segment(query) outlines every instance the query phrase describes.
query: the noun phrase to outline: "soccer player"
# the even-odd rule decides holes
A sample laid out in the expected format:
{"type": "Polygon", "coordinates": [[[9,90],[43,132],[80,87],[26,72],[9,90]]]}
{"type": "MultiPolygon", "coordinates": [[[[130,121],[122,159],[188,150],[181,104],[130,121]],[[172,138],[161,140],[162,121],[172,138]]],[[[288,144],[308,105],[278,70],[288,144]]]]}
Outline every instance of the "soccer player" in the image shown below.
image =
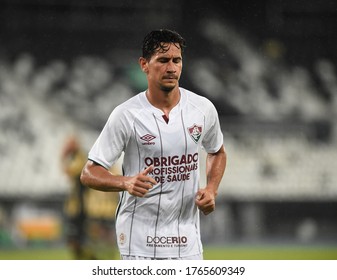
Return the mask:
{"type": "Polygon", "coordinates": [[[206,215],[214,211],[218,188],[226,167],[226,154],[223,144],[223,138],[217,112],[213,104],[207,99],[179,86],[179,80],[182,72],[183,60],[182,56],[186,41],[177,32],[165,29],[151,31],[143,40],[142,56],[139,60],[140,67],[147,77],[148,88],[118,106],[113,110],[104,127],[89,153],[87,162],[82,172],[81,179],[84,184],[96,190],[112,192],[120,192],[120,200],[116,215],[116,230],[118,246],[122,259],[203,259],[203,252],[200,234],[199,210],[206,215]],[[199,153],[201,147],[207,152],[206,175],[207,179],[206,186],[199,186],[199,153]],[[108,170],[115,163],[123,152],[123,176],[112,175],[108,170]]]}
{"type": "Polygon", "coordinates": [[[71,136],[67,140],[62,151],[61,156],[63,170],[67,175],[71,182],[71,189],[65,203],[64,208],[67,219],[67,242],[68,244],[74,259],[96,259],[93,253],[87,247],[87,242],[88,236],[86,228],[86,224],[89,218],[85,203],[85,198],[88,194],[89,189],[84,186],[80,181],[81,171],[87,160],[86,153],[75,136],[71,136]]]}

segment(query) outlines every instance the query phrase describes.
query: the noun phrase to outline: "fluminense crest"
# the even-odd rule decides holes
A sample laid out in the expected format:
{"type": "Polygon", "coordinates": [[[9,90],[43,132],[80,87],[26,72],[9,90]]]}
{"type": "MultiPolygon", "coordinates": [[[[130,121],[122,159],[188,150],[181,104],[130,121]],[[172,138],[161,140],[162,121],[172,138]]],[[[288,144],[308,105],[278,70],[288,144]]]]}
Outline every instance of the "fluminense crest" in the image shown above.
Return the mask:
{"type": "Polygon", "coordinates": [[[200,125],[194,124],[194,125],[188,128],[189,135],[190,135],[192,139],[195,143],[199,143],[198,142],[202,134],[202,126],[200,125]]]}

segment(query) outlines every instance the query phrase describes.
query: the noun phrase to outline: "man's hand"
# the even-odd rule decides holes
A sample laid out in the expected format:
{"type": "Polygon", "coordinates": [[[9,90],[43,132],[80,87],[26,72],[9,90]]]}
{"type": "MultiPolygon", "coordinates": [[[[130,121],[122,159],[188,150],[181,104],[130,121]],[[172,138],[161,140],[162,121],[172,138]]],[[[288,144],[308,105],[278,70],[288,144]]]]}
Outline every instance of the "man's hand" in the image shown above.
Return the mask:
{"type": "Polygon", "coordinates": [[[215,194],[207,189],[207,188],[203,189],[199,189],[197,193],[195,202],[199,209],[200,210],[202,211],[204,215],[208,215],[209,214],[215,210],[215,194]]]}
{"type": "Polygon", "coordinates": [[[125,189],[131,195],[139,197],[144,197],[149,191],[153,186],[157,184],[156,180],[148,175],[153,169],[152,165],[148,167],[143,171],[132,177],[129,177],[124,181],[125,189]]]}

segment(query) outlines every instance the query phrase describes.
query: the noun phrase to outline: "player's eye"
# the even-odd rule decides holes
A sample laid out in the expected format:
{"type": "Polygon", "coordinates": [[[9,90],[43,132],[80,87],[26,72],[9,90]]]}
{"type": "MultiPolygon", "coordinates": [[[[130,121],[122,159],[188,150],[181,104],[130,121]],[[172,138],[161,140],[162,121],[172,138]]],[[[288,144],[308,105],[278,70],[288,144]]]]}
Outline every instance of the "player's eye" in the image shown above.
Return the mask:
{"type": "Polygon", "coordinates": [[[160,58],[158,61],[161,63],[167,63],[169,60],[170,59],[164,58],[160,58]]]}

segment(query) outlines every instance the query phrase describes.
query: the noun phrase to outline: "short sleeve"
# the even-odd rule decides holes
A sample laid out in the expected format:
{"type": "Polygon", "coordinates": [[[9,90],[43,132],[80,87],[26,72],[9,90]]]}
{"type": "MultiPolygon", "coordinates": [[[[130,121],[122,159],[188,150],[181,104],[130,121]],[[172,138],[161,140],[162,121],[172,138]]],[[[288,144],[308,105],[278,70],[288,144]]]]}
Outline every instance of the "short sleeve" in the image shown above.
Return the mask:
{"type": "Polygon", "coordinates": [[[89,152],[88,158],[93,161],[94,161],[108,169],[118,160],[124,150],[127,137],[127,130],[125,125],[122,121],[124,117],[120,109],[117,107],[111,114],[108,119],[105,125],[97,139],[89,152]]]}
{"type": "Polygon", "coordinates": [[[221,147],[223,144],[223,136],[217,111],[214,105],[213,105],[210,101],[209,104],[207,112],[205,116],[205,134],[202,141],[202,145],[206,152],[209,153],[214,153],[218,151],[221,147]]]}

